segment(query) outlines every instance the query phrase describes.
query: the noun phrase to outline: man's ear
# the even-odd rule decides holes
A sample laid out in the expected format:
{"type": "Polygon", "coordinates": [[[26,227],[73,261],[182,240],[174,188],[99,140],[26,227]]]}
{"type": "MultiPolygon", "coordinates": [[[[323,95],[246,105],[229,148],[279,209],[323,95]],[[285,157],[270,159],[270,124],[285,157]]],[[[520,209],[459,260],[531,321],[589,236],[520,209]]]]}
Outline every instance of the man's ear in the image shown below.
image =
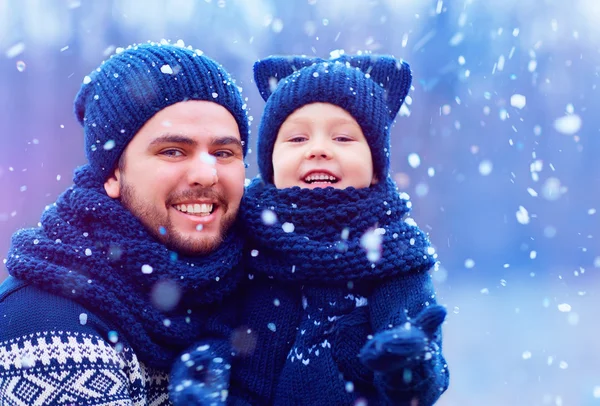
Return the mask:
{"type": "Polygon", "coordinates": [[[372,180],[371,183],[370,187],[371,186],[372,186],[379,183],[379,179],[378,178],[376,175],[377,174],[373,174],[372,180]]]}
{"type": "Polygon", "coordinates": [[[121,176],[119,168],[116,168],[111,176],[106,180],[104,184],[104,188],[108,196],[115,199],[119,198],[121,194],[120,181],[121,176]]]}

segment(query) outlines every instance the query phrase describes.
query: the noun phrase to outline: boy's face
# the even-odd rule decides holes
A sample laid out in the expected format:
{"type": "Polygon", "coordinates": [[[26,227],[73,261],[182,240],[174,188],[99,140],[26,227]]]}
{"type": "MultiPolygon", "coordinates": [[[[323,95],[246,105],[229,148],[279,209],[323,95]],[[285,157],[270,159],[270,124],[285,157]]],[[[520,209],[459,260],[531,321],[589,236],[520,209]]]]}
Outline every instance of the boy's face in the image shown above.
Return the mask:
{"type": "Polygon", "coordinates": [[[370,149],[361,128],[353,117],[342,108],[328,103],[312,103],[298,109],[286,119],[280,128],[274,147],[272,158],[275,186],[280,189],[298,186],[309,189],[331,187],[342,189],[349,187],[364,188],[376,183],[370,149]]]}
{"type": "Polygon", "coordinates": [[[227,230],[233,223],[238,211],[244,188],[245,172],[240,134],[235,118],[223,107],[215,103],[206,101],[186,101],[174,104],[158,112],[141,128],[128,145],[122,155],[124,162],[105,183],[105,190],[111,198],[120,198],[123,205],[137,217],[156,238],[173,250],[190,255],[207,253],[217,248],[227,230]]]}

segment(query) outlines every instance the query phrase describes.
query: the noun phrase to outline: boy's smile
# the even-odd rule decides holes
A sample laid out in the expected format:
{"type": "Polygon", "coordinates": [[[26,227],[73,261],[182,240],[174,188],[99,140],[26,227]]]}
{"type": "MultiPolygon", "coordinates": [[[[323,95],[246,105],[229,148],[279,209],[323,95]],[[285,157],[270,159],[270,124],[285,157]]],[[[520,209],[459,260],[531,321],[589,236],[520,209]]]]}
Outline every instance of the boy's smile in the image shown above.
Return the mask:
{"type": "Polygon", "coordinates": [[[311,187],[309,185],[324,187],[334,185],[342,179],[338,176],[329,171],[324,169],[315,169],[307,172],[301,179],[303,181],[307,184],[307,187],[311,187]]]}

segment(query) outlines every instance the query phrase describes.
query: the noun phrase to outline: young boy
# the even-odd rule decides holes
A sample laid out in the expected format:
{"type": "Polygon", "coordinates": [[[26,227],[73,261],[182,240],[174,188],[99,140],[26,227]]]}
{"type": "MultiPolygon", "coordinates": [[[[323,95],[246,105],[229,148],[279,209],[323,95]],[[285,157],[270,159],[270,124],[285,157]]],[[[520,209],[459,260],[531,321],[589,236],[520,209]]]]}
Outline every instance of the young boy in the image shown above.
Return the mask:
{"type": "Polygon", "coordinates": [[[247,236],[248,257],[245,265],[250,278],[242,288],[245,295],[242,334],[236,338],[239,356],[232,363],[228,404],[325,405],[379,404],[432,405],[449,386],[448,368],[441,352],[441,325],[447,312],[437,304],[429,270],[435,263],[435,255],[425,234],[406,218],[411,204],[400,196],[389,175],[390,127],[411,86],[410,66],[389,56],[361,55],[328,60],[299,57],[271,57],[255,63],[255,80],[266,104],[259,130],[258,161],[261,176],[247,188],[240,213],[247,236]]]}

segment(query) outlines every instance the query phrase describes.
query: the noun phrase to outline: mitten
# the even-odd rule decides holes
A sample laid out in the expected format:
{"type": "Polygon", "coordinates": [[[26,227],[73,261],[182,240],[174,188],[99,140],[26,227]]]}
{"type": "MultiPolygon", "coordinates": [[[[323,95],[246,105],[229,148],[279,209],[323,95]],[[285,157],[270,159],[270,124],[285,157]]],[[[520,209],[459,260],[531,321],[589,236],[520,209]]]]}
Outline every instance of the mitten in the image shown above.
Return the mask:
{"type": "Polygon", "coordinates": [[[372,333],[367,306],[356,307],[351,313],[350,313],[337,320],[334,331],[334,336],[332,340],[332,355],[346,381],[353,382],[354,386],[362,384],[368,386],[372,385],[373,376],[373,372],[364,366],[359,360],[358,355],[368,336],[372,333]]]}
{"type": "Polygon", "coordinates": [[[225,342],[207,340],[182,354],[172,367],[169,388],[171,402],[176,406],[185,405],[220,406],[225,404],[228,392],[230,369],[229,357],[231,353],[225,342]]]}
{"type": "Polygon", "coordinates": [[[412,321],[400,326],[380,332],[365,344],[359,355],[360,360],[370,369],[376,372],[392,372],[407,368],[423,360],[431,359],[432,353],[439,350],[435,337],[438,328],[446,317],[446,309],[439,305],[431,305],[420,312],[412,321]]]}

